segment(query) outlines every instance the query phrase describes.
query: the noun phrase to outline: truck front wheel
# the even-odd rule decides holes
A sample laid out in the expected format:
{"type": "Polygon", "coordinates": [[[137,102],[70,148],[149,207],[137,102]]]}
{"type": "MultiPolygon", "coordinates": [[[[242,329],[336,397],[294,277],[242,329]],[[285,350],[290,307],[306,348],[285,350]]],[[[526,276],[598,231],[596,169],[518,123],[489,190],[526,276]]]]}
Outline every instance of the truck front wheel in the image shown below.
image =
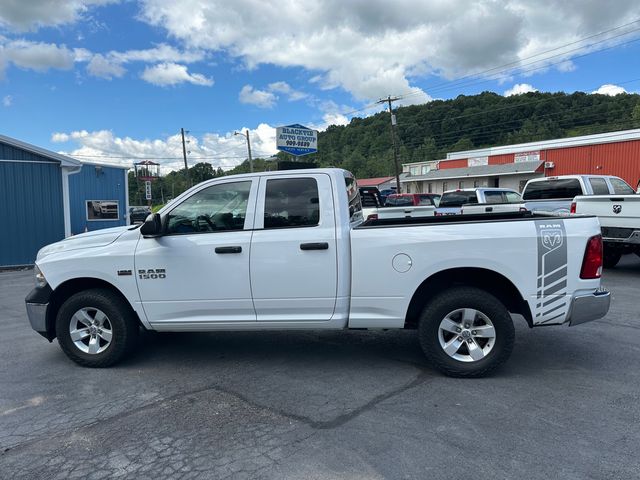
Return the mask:
{"type": "Polygon", "coordinates": [[[74,294],[64,302],[58,313],[56,321],[56,334],[61,348],[70,359],[83,366],[90,367],[109,367],[124,358],[132,349],[135,343],[139,327],[129,306],[118,294],[107,289],[91,289],[74,294]]]}
{"type": "Polygon", "coordinates": [[[457,377],[478,377],[487,375],[506,361],[512,352],[515,338],[515,332],[512,319],[508,311],[500,301],[488,292],[474,287],[456,287],[441,293],[428,303],[421,316],[418,331],[421,346],[428,360],[439,370],[448,376],[457,377]]]}

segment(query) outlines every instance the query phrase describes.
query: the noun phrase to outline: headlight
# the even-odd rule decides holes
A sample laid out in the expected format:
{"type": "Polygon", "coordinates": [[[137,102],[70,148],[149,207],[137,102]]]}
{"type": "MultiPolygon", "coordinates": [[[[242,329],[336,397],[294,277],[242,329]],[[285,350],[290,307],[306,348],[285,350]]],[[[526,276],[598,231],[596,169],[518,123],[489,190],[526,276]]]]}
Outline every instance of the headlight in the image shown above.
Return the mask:
{"type": "Polygon", "coordinates": [[[37,265],[34,265],[35,283],[37,287],[43,287],[47,285],[47,281],[44,275],[41,271],[37,265]]]}

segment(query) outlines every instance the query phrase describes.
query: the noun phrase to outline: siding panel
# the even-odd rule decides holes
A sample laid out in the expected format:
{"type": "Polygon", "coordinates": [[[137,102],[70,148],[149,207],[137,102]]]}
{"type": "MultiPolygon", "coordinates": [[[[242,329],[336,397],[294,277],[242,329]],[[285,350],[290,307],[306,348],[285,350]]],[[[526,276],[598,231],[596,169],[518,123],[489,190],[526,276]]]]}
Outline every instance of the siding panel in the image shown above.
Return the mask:
{"type": "MultiPolygon", "coordinates": [[[[0,266],[8,266],[32,264],[39,249],[45,245],[64,239],[64,226],[61,177],[61,168],[57,162],[36,163],[0,162],[0,236],[0,266]]],[[[31,154],[0,144],[1,159],[20,158],[26,160],[42,160],[31,154]]]]}
{"type": "Polygon", "coordinates": [[[84,164],[80,172],[69,176],[69,193],[71,217],[71,234],[83,233],[85,229],[89,231],[125,225],[127,212],[125,185],[125,176],[128,172],[123,169],[104,166],[97,170],[95,165],[84,164]],[[86,202],[92,200],[117,200],[119,205],[119,218],[115,220],[87,220],[86,202]]]}

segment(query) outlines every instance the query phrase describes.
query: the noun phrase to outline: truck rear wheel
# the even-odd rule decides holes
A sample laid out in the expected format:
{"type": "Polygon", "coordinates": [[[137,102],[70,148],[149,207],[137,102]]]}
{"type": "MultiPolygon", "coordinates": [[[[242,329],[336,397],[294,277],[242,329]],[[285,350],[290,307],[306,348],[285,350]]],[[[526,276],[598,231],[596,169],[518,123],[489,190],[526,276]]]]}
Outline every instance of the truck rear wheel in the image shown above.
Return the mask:
{"type": "Polygon", "coordinates": [[[610,247],[605,246],[603,254],[603,264],[604,268],[613,268],[617,265],[620,260],[622,256],[622,252],[618,249],[614,249],[610,247]]]}
{"type": "Polygon", "coordinates": [[[420,321],[418,331],[421,346],[427,358],[435,367],[446,375],[454,377],[479,377],[487,375],[504,363],[509,357],[513,348],[515,337],[515,331],[511,317],[508,311],[500,301],[488,292],[474,287],[455,287],[440,294],[424,308],[420,321]]]}
{"type": "Polygon", "coordinates": [[[93,289],[76,293],[65,301],[59,310],[56,321],[56,334],[61,348],[70,359],[83,366],[97,368],[110,366],[118,362],[130,352],[135,344],[139,327],[132,311],[128,304],[117,294],[107,289],[93,289]]]}

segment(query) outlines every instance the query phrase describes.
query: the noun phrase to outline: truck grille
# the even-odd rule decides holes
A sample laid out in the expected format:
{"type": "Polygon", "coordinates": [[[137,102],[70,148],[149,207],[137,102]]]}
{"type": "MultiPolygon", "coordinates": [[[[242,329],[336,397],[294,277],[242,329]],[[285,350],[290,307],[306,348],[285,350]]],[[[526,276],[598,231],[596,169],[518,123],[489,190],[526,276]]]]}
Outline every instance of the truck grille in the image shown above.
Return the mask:
{"type": "Polygon", "coordinates": [[[635,230],[632,228],[605,227],[601,228],[603,237],[605,238],[626,239],[630,237],[635,230]]]}

